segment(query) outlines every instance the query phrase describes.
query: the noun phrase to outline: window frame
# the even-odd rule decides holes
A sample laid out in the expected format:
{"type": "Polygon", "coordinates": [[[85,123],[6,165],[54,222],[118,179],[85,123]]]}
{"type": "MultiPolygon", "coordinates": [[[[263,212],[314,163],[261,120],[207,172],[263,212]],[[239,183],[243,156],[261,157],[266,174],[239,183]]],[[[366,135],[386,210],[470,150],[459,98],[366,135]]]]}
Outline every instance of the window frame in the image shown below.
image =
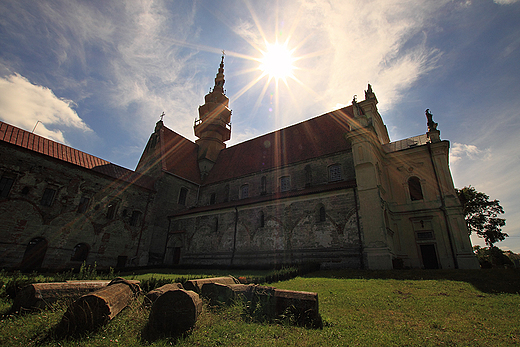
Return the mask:
{"type": "Polygon", "coordinates": [[[240,186],[240,198],[243,199],[248,198],[249,196],[249,184],[244,184],[240,186]]]}
{"type": "Polygon", "coordinates": [[[343,180],[342,169],[342,168],[341,164],[332,164],[328,166],[328,170],[329,182],[337,182],[343,180]]]}
{"type": "Polygon", "coordinates": [[[42,195],[42,197],[40,201],[40,205],[48,207],[52,206],[56,197],[57,193],[57,189],[56,188],[46,187],[42,195]]]}
{"type": "Polygon", "coordinates": [[[407,181],[410,200],[413,202],[416,201],[423,201],[424,199],[424,194],[422,190],[422,186],[420,178],[416,176],[410,176],[407,181]]]}
{"type": "Polygon", "coordinates": [[[189,191],[188,188],[184,187],[181,187],[179,191],[178,200],[177,198],[177,203],[180,205],[186,206],[187,199],[189,191]]]}
{"type": "Polygon", "coordinates": [[[291,190],[291,179],[289,175],[284,176],[280,177],[280,192],[286,192],[291,190]]]}
{"type": "Polygon", "coordinates": [[[0,198],[7,198],[13,186],[15,181],[15,177],[11,177],[7,175],[3,175],[0,179],[0,198]]]}

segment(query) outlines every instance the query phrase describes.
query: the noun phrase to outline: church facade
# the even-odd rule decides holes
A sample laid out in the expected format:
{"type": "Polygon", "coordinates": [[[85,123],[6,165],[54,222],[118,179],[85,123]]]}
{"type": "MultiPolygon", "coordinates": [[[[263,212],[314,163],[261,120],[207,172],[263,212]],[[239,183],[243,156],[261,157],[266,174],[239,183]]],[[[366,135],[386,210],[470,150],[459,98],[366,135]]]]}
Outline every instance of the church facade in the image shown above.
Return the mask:
{"type": "Polygon", "coordinates": [[[431,269],[478,268],[449,168],[449,142],[441,139],[437,125],[427,110],[428,130],[425,134],[391,143],[377,106],[377,98],[369,84],[364,101],[353,100],[351,105],[230,147],[225,144],[231,137],[231,111],[224,90],[224,63],[222,58],[213,89],[206,96],[194,126],[197,141],[191,142],[158,121],[134,172],[4,123],[0,123],[0,238],[0,266],[6,268],[39,269],[66,269],[84,262],[104,267],[171,265],[238,267],[272,267],[287,264],[319,264],[323,268],[363,268],[368,269],[423,268],[431,269]]]}

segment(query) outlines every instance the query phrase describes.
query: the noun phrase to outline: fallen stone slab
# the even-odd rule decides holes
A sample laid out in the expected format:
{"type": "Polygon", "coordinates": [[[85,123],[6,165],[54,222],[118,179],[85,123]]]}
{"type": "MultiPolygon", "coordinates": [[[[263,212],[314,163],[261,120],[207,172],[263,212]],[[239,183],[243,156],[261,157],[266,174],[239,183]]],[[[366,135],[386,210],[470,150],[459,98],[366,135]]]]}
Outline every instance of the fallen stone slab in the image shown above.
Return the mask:
{"type": "Polygon", "coordinates": [[[231,276],[228,276],[224,277],[219,277],[199,279],[194,280],[190,280],[184,283],[183,285],[184,289],[189,290],[191,290],[199,294],[201,293],[201,289],[204,284],[209,283],[232,284],[239,284],[240,282],[235,278],[231,276]]]}
{"type": "Polygon", "coordinates": [[[180,335],[191,329],[195,324],[202,311],[203,304],[201,299],[198,294],[191,290],[177,289],[173,289],[165,292],[156,299],[152,306],[149,317],[148,327],[165,335],[176,336],[180,335]]]}
{"type": "Polygon", "coordinates": [[[157,300],[157,298],[164,294],[166,292],[172,290],[180,289],[184,289],[181,283],[170,283],[172,284],[167,284],[160,287],[152,290],[147,293],[144,300],[144,305],[147,307],[151,307],[153,303],[157,300]]]}
{"type": "Polygon", "coordinates": [[[24,310],[42,309],[61,299],[67,298],[74,299],[81,297],[81,296],[99,289],[106,287],[111,281],[72,281],[62,282],[36,283],[27,285],[18,292],[14,300],[11,310],[13,312],[24,310]]]}
{"type": "Polygon", "coordinates": [[[72,304],[63,315],[62,319],[57,328],[58,334],[72,335],[88,331],[93,331],[105,324],[112,319],[124,309],[134,299],[136,294],[140,292],[139,281],[130,281],[120,278],[116,278],[109,283],[106,287],[81,297],[72,304]]]}
{"type": "Polygon", "coordinates": [[[234,284],[208,283],[202,284],[201,296],[209,300],[209,305],[213,306],[224,305],[228,305],[239,299],[247,301],[251,301],[254,291],[255,285],[234,284]]]}

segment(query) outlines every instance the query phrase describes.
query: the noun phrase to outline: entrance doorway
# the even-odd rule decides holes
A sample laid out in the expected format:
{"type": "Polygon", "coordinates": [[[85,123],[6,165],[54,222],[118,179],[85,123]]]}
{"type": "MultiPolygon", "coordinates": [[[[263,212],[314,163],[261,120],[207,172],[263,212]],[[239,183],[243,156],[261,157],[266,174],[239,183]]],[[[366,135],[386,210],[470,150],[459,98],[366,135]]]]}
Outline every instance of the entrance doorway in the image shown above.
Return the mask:
{"type": "Polygon", "coordinates": [[[32,271],[39,270],[41,267],[47,250],[48,244],[47,240],[41,237],[37,237],[32,239],[27,246],[20,267],[21,271],[32,271]]]}
{"type": "Polygon", "coordinates": [[[426,244],[428,245],[420,245],[420,249],[422,257],[423,265],[425,269],[439,269],[439,265],[435,248],[435,245],[431,244],[426,244]]]}

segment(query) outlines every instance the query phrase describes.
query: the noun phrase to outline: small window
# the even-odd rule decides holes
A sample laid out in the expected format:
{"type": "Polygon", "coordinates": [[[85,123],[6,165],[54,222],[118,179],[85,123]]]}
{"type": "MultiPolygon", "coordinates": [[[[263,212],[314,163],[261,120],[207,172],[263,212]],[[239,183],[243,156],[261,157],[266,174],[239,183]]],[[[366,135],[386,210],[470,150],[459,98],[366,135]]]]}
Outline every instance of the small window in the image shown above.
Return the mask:
{"type": "Polygon", "coordinates": [[[260,223],[260,227],[264,227],[265,225],[265,219],[264,212],[262,211],[260,211],[260,215],[259,217],[260,221],[259,225],[260,223]]]}
{"type": "Polygon", "coordinates": [[[332,182],[338,181],[342,180],[341,167],[341,165],[336,164],[334,165],[329,166],[329,181],[332,182]]]}
{"type": "Polygon", "coordinates": [[[261,179],[261,195],[266,195],[267,191],[267,181],[266,176],[262,176],[261,179]]]}
{"type": "Polygon", "coordinates": [[[77,213],[83,213],[87,211],[90,202],[90,198],[86,197],[81,197],[80,202],[77,209],[77,213]]]}
{"type": "Polygon", "coordinates": [[[325,222],[326,220],[326,211],[324,206],[321,206],[319,210],[319,222],[325,222]]]}
{"type": "Polygon", "coordinates": [[[178,204],[182,205],[186,205],[187,196],[188,192],[188,189],[187,189],[183,187],[183,188],[180,189],[179,197],[178,200],[178,204]]]}
{"type": "Polygon", "coordinates": [[[51,206],[53,202],[56,193],[56,189],[46,188],[43,195],[41,200],[40,203],[43,206],[51,206]]]}
{"type": "Polygon", "coordinates": [[[138,226],[141,218],[142,213],[140,211],[134,210],[132,213],[130,221],[130,226],[138,226]]]}
{"type": "Polygon", "coordinates": [[[6,177],[5,176],[0,179],[0,197],[7,197],[9,193],[14,182],[14,178],[6,177]]]}
{"type": "Polygon", "coordinates": [[[310,187],[312,184],[312,170],[310,165],[306,165],[304,169],[305,175],[305,187],[310,187]]]}
{"type": "Polygon", "coordinates": [[[414,176],[409,178],[408,183],[409,191],[411,200],[414,201],[423,200],[423,195],[421,185],[419,178],[414,176]]]}
{"type": "Polygon", "coordinates": [[[243,185],[242,185],[240,190],[241,198],[242,199],[249,197],[249,185],[247,184],[243,185]]]}
{"type": "Polygon", "coordinates": [[[86,261],[87,257],[89,253],[89,246],[85,243],[79,243],[74,247],[72,255],[70,260],[73,261],[86,261]]]}
{"type": "Polygon", "coordinates": [[[282,192],[289,191],[291,187],[290,184],[290,178],[289,176],[285,176],[280,178],[280,191],[282,192]]]}
{"type": "Polygon", "coordinates": [[[427,240],[434,239],[434,237],[433,232],[429,231],[424,231],[426,232],[417,232],[417,239],[420,240],[427,240]]]}
{"type": "Polygon", "coordinates": [[[210,205],[212,205],[216,203],[216,193],[212,193],[210,196],[210,205]]]}
{"type": "Polygon", "coordinates": [[[110,220],[115,218],[117,211],[118,203],[115,201],[111,201],[107,206],[107,212],[106,216],[108,220],[109,218],[110,220]]]}
{"type": "Polygon", "coordinates": [[[225,202],[229,201],[229,193],[230,187],[229,189],[229,184],[227,184],[226,186],[225,184],[224,191],[224,196],[223,201],[225,202]]]}
{"type": "Polygon", "coordinates": [[[218,232],[219,224],[218,218],[216,216],[214,219],[214,231],[217,232],[218,232]]]}

